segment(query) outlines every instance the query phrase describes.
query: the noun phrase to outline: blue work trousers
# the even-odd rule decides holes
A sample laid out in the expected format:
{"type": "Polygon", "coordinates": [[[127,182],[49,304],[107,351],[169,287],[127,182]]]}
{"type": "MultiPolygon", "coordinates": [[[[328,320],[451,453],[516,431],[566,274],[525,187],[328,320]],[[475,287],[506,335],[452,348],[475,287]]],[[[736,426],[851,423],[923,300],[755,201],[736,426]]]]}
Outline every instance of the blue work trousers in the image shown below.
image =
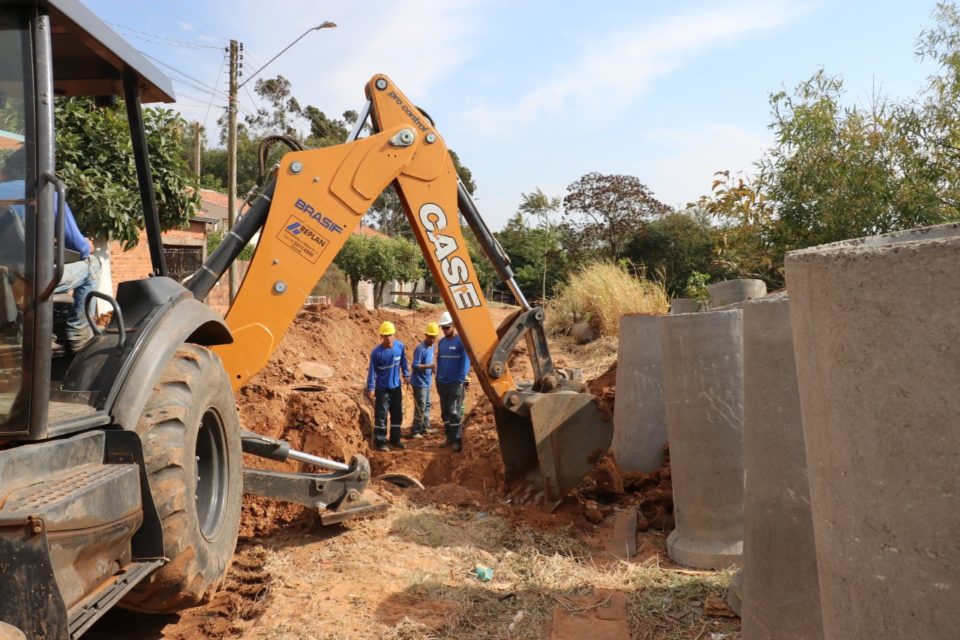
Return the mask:
{"type": "Polygon", "coordinates": [[[386,444],[387,432],[387,418],[389,413],[390,423],[390,442],[395,444],[400,442],[401,436],[401,427],[403,418],[402,403],[402,387],[397,387],[393,389],[385,389],[379,388],[375,389],[375,412],[374,439],[376,445],[386,444]]]}
{"type": "Polygon", "coordinates": [[[440,401],[442,418],[447,440],[452,443],[459,443],[462,439],[462,418],[463,384],[458,382],[452,383],[442,383],[438,382],[437,385],[440,401]]]}
{"type": "Polygon", "coordinates": [[[411,428],[411,435],[419,434],[424,435],[429,427],[430,411],[430,387],[422,387],[412,386],[415,409],[413,421],[411,428]]]}
{"type": "MultiPolygon", "coordinates": [[[[72,290],[73,302],[67,322],[67,340],[72,350],[77,351],[93,336],[93,330],[85,316],[84,303],[89,293],[98,287],[101,271],[101,265],[97,256],[91,254],[85,258],[76,262],[64,265],[64,273],[53,293],[64,293],[72,290]]],[[[94,310],[93,317],[97,316],[94,310]]]]}

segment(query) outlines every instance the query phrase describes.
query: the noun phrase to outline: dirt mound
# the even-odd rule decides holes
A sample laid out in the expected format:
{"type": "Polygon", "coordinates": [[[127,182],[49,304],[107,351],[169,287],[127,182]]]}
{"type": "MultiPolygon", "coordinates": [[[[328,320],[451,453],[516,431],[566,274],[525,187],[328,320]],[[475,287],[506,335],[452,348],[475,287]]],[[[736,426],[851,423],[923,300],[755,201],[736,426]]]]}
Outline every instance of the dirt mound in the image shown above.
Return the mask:
{"type": "MultiPolygon", "coordinates": [[[[346,462],[356,453],[369,459],[374,477],[388,472],[411,474],[429,487],[452,481],[478,491],[500,491],[503,473],[490,406],[475,380],[468,390],[464,407],[470,412],[465,421],[467,447],[459,455],[441,447],[442,434],[420,441],[407,441],[406,452],[377,453],[368,445],[373,419],[373,406],[364,393],[369,352],[378,342],[377,327],[386,318],[397,326],[397,336],[405,345],[410,358],[427,322],[435,319],[436,311],[408,312],[349,310],[324,306],[309,306],[299,314],[262,372],[241,390],[238,401],[243,428],[286,441],[295,449],[346,462]],[[333,375],[318,380],[308,374],[312,371],[332,370],[333,375]]],[[[270,535],[279,528],[312,526],[313,516],[300,507],[247,496],[240,536],[251,537],[270,535]]],[[[245,455],[245,464],[255,468],[282,470],[314,470],[293,462],[281,463],[245,455]]],[[[405,428],[412,422],[412,400],[405,389],[405,428]]],[[[431,418],[436,427],[440,421],[438,401],[434,392],[431,418]]]]}

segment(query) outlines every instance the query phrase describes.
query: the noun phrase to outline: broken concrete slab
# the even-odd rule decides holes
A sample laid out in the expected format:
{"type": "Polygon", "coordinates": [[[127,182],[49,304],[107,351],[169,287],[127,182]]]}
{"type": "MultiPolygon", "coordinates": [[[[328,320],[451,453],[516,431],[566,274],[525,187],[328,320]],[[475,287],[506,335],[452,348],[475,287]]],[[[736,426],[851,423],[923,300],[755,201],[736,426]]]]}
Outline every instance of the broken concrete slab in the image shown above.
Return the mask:
{"type": "Polygon", "coordinates": [[[658,316],[632,314],[621,316],[618,343],[616,384],[617,400],[614,406],[614,434],[611,448],[621,470],[629,472],[649,472],[659,468],[664,462],[664,446],[667,441],[666,410],[663,389],[663,375],[660,321],[658,316]]]}
{"type": "Polygon", "coordinates": [[[593,640],[629,640],[630,636],[627,615],[627,605],[625,593],[617,591],[598,590],[594,595],[558,597],[560,604],[554,611],[550,640],[582,640],[587,637],[593,640]]]}
{"type": "Polygon", "coordinates": [[[816,553],[810,505],[806,458],[787,294],[779,294],[745,303],[743,308],[744,362],[744,461],[746,481],[744,497],[744,547],[742,599],[743,636],[749,640],[777,640],[783,638],[799,640],[823,640],[816,553]]]}
{"type": "Polygon", "coordinates": [[[953,224],[817,247],[787,254],[786,271],[808,468],[825,638],[917,639],[937,640],[957,637],[956,609],[960,580],[960,476],[958,416],[960,412],[960,276],[960,225],[953,224]]]}
{"type": "Polygon", "coordinates": [[[743,545],[742,386],[742,310],[729,310],[667,316],[662,319],[664,383],[670,448],[676,529],[668,537],[668,552],[671,559],[682,565],[704,569],[723,569],[740,563],[743,545]]]}
{"type": "Polygon", "coordinates": [[[631,506],[616,513],[612,533],[608,543],[608,550],[611,555],[619,558],[628,559],[637,555],[637,528],[638,510],[636,506],[631,506]]]}
{"type": "Polygon", "coordinates": [[[321,362],[309,361],[298,362],[296,373],[303,378],[310,380],[326,380],[331,378],[334,374],[333,368],[321,362]]]}

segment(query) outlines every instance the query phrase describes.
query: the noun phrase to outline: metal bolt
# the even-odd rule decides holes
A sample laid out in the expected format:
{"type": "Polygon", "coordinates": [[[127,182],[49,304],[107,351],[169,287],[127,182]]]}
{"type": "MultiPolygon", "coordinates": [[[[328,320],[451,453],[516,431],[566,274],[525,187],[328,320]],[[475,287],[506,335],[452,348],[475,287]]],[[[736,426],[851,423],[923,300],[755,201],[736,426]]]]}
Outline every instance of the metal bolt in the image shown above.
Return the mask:
{"type": "Polygon", "coordinates": [[[30,518],[30,525],[31,529],[34,534],[39,534],[43,532],[44,524],[42,520],[38,518],[30,518]]]}
{"type": "Polygon", "coordinates": [[[283,281],[277,281],[273,286],[273,291],[277,294],[282,294],[286,292],[287,286],[283,281]]]}
{"type": "Polygon", "coordinates": [[[410,146],[415,141],[415,136],[412,130],[408,129],[402,129],[390,139],[390,143],[395,146],[410,146]]]}
{"type": "Polygon", "coordinates": [[[436,134],[435,134],[431,132],[426,135],[425,138],[426,143],[431,144],[435,142],[436,140],[436,134]]]}
{"type": "Polygon", "coordinates": [[[290,172],[294,174],[298,174],[302,171],[303,167],[302,163],[298,161],[293,161],[290,166],[290,172]]]}
{"type": "Polygon", "coordinates": [[[495,377],[499,377],[503,375],[504,371],[504,366],[502,362],[494,362],[491,366],[491,375],[495,377]]]}
{"type": "Polygon", "coordinates": [[[537,322],[544,322],[542,321],[546,318],[542,309],[538,309],[535,314],[534,316],[537,322]]]}
{"type": "Polygon", "coordinates": [[[366,471],[362,472],[359,475],[360,480],[367,480],[369,476],[369,475],[366,471]]]}
{"type": "Polygon", "coordinates": [[[385,90],[387,87],[387,82],[384,78],[380,78],[376,81],[375,85],[378,90],[385,90]]]}
{"type": "Polygon", "coordinates": [[[272,261],[272,264],[275,265],[279,264],[280,262],[280,260],[276,258],[275,257],[272,261]]]}
{"type": "Polygon", "coordinates": [[[358,500],[360,496],[358,492],[355,490],[350,490],[347,495],[345,499],[349,502],[352,502],[358,500]]]}
{"type": "Polygon", "coordinates": [[[508,397],[506,401],[508,406],[515,407],[520,403],[520,399],[518,395],[514,394],[508,397]]]}

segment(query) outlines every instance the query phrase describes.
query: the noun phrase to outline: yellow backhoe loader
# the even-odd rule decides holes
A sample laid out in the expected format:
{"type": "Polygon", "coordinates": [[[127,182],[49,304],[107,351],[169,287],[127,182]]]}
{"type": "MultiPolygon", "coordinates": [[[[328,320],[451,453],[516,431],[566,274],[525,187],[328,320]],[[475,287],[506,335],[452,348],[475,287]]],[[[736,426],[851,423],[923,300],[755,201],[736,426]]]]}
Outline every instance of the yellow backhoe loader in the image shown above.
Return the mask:
{"type": "Polygon", "coordinates": [[[508,261],[458,180],[447,147],[433,123],[383,74],[366,85],[367,100],[349,140],[339,146],[286,153],[232,233],[185,284],[167,278],[140,102],[174,101],[170,81],[77,0],[0,2],[0,148],[24,147],[27,167],[22,195],[0,201],[0,595],[0,636],[17,628],[29,638],[77,638],[115,604],[146,611],[169,612],[205,601],[222,582],[234,552],[244,492],[310,505],[326,523],[373,514],[384,507],[364,497],[371,474],[368,461],[358,454],[349,463],[326,459],[241,429],[233,393],[263,367],[313,287],[380,192],[393,183],[445,303],[470,354],[477,377],[493,407],[508,481],[536,486],[549,504],[563,498],[609,446],[612,431],[580,384],[553,367],[545,335],[543,310],[529,306],[513,279],[508,261]],[[64,205],[70,197],[55,171],[54,96],[124,97],[154,277],[119,283],[116,298],[95,292],[85,301],[94,338],[79,352],[54,358],[50,348],[55,328],[54,291],[70,258],[64,247],[64,205]],[[520,303],[520,310],[498,328],[494,327],[461,231],[461,218],[470,226],[486,255],[520,303]],[[245,280],[225,319],[201,302],[255,234],[261,236],[245,280]],[[242,469],[242,452],[312,465],[321,472],[289,474],[242,469]],[[507,361],[520,340],[525,340],[535,375],[522,384],[511,375],[507,361]],[[89,310],[96,297],[113,309],[108,327],[99,328],[89,310]],[[373,133],[360,136],[368,119],[373,133]]]}

